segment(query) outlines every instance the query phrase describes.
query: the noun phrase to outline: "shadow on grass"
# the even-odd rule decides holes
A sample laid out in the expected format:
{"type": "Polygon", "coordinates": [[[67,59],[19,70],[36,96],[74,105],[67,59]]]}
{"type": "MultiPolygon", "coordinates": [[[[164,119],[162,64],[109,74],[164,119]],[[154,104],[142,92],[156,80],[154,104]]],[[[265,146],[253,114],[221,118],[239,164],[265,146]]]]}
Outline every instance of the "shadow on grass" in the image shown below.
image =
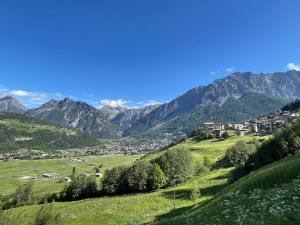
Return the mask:
{"type": "Polygon", "coordinates": [[[201,190],[201,195],[204,196],[213,196],[220,192],[221,191],[229,185],[226,182],[225,184],[221,184],[208,187],[204,188],[201,189],[200,192],[201,190]]]}
{"type": "Polygon", "coordinates": [[[230,176],[230,174],[223,174],[225,175],[216,176],[218,177],[209,178],[209,180],[219,180],[228,179],[230,176]]]}
{"type": "MultiPolygon", "coordinates": [[[[175,199],[177,199],[184,200],[189,199],[190,195],[190,189],[178,189],[180,190],[175,190],[175,199]]],[[[173,199],[174,197],[174,191],[172,190],[170,191],[166,191],[162,193],[163,196],[168,199],[173,199]]]]}
{"type": "MultiPolygon", "coordinates": [[[[160,215],[158,215],[155,219],[156,222],[160,222],[173,218],[177,216],[182,215],[186,213],[192,212],[192,211],[194,207],[195,206],[187,206],[189,207],[176,208],[175,210],[171,210],[168,212],[164,214],[160,215]]],[[[146,223],[143,225],[150,224],[154,224],[152,223],[146,223]]]]}
{"type": "MultiPolygon", "coordinates": [[[[201,195],[202,196],[213,196],[215,195],[224,189],[228,185],[226,182],[225,184],[221,184],[208,187],[200,189],[201,195]]],[[[190,188],[186,188],[188,189],[183,189],[175,190],[175,199],[178,200],[186,200],[190,199],[191,190],[193,190],[190,188]]],[[[171,191],[166,191],[162,193],[163,196],[168,199],[174,199],[174,190],[169,190],[171,191]]]]}

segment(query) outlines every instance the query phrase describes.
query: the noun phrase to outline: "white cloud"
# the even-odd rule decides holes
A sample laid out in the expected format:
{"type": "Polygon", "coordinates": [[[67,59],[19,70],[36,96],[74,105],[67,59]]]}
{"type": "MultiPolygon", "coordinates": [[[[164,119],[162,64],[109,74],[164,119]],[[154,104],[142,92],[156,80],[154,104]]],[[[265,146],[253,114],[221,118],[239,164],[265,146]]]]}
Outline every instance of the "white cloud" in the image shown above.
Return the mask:
{"type": "Polygon", "coordinates": [[[102,99],[104,100],[100,100],[100,103],[92,104],[97,108],[101,108],[107,105],[113,107],[117,107],[134,108],[143,108],[152,105],[163,104],[159,101],[153,100],[141,101],[135,102],[135,101],[120,99],[113,100],[111,99],[102,99]]]}
{"type": "Polygon", "coordinates": [[[229,67],[224,70],[228,73],[232,73],[234,71],[234,67],[229,67]]]}
{"type": "Polygon", "coordinates": [[[300,65],[298,64],[293,63],[289,63],[287,66],[288,70],[293,70],[300,71],[300,65]]]}
{"type": "Polygon", "coordinates": [[[14,97],[18,99],[25,105],[30,108],[37,107],[42,104],[48,101],[53,98],[62,98],[62,95],[59,93],[49,93],[39,92],[35,92],[24,90],[19,89],[15,90],[10,90],[0,85],[0,97],[9,96],[10,96],[14,97]]]}
{"type": "Polygon", "coordinates": [[[143,104],[145,105],[143,106],[148,106],[152,105],[163,104],[161,102],[154,100],[149,100],[143,104]]]}
{"type": "Polygon", "coordinates": [[[100,103],[100,107],[102,107],[107,105],[113,107],[126,107],[128,106],[126,105],[132,101],[129,101],[121,99],[114,100],[108,99],[103,99],[105,100],[101,100],[100,103]]]}

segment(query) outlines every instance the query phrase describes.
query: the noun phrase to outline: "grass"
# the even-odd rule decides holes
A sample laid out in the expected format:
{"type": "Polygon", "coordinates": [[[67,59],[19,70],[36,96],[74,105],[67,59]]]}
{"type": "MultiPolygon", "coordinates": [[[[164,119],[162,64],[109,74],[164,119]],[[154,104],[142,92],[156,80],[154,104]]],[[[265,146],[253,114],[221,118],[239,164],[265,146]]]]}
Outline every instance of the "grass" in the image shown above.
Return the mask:
{"type": "MultiPolygon", "coordinates": [[[[258,137],[254,135],[237,136],[235,135],[229,138],[224,140],[214,139],[207,140],[198,142],[192,139],[188,139],[182,142],[177,145],[170,148],[171,150],[174,149],[186,149],[192,152],[196,160],[203,160],[203,156],[209,157],[207,158],[213,162],[215,162],[216,161],[224,155],[227,149],[234,145],[237,141],[250,141],[254,139],[262,139],[264,140],[268,138],[267,136],[263,137],[258,137]]],[[[150,160],[156,158],[164,153],[166,151],[160,151],[162,152],[151,154],[146,156],[146,159],[150,160]]]]}
{"type": "MultiPolygon", "coordinates": [[[[77,225],[81,224],[98,225],[111,225],[124,224],[135,221],[139,224],[153,221],[157,219],[167,219],[173,216],[173,192],[175,189],[176,199],[176,209],[175,214],[179,214],[193,207],[195,203],[189,199],[189,190],[196,184],[202,191],[202,196],[196,201],[199,203],[209,200],[228,184],[226,177],[230,169],[223,169],[216,172],[207,173],[203,176],[195,178],[173,188],[170,188],[151,193],[145,193],[108,197],[104,197],[73,202],[54,203],[55,208],[61,213],[66,225],[77,225]]],[[[14,215],[22,215],[22,219],[25,224],[30,224],[35,213],[36,213],[40,206],[34,205],[36,206],[31,206],[13,209],[8,211],[9,214],[14,215]]]]}
{"type": "MultiPolygon", "coordinates": [[[[76,225],[83,224],[96,225],[101,224],[106,225],[129,224],[143,224],[152,223],[155,221],[168,221],[164,224],[173,224],[174,215],[180,220],[180,215],[186,214],[190,215],[198,215],[197,211],[201,211],[203,207],[210,205],[217,199],[221,198],[219,193],[224,193],[223,189],[230,191],[233,186],[228,183],[228,176],[232,168],[227,169],[221,169],[209,172],[193,178],[180,185],[150,193],[144,193],[116,196],[110,196],[73,202],[59,202],[53,203],[56,209],[61,213],[66,225],[76,225]],[[201,192],[201,196],[195,202],[189,198],[190,191],[194,187],[198,187],[201,192]],[[173,200],[174,190],[176,198],[176,211],[173,210],[173,200]]],[[[189,139],[170,149],[183,148],[192,152],[195,159],[202,160],[205,155],[212,161],[215,161],[224,154],[227,149],[238,141],[249,141],[256,137],[250,135],[240,137],[234,136],[222,141],[215,139],[199,142],[189,139]]],[[[6,212],[10,215],[21,215],[25,224],[30,224],[36,212],[41,206],[34,205],[10,210],[6,212]]],[[[147,155],[145,159],[150,160],[164,153],[163,152],[147,155]]],[[[115,162],[107,163],[107,165],[117,165],[124,161],[121,156],[120,160],[110,159],[115,162]]],[[[84,167],[80,170],[85,171],[93,167],[84,167]]],[[[70,169],[66,169],[66,173],[70,173],[72,165],[70,165],[70,169]]],[[[45,169],[50,168],[46,164],[45,169]]],[[[108,158],[104,159],[103,164],[108,158]]]]}
{"type": "MultiPolygon", "coordinates": [[[[290,183],[294,179],[300,174],[300,155],[292,156],[271,164],[264,167],[244,177],[238,181],[230,185],[223,190],[215,197],[210,201],[206,202],[206,204],[203,204],[196,208],[189,210],[185,216],[181,215],[177,217],[161,222],[156,223],[162,225],[178,225],[185,224],[187,220],[194,221],[189,224],[213,223],[216,222],[211,220],[211,218],[215,218],[217,214],[222,219],[220,220],[226,221],[226,217],[222,218],[221,212],[225,209],[219,204],[227,198],[227,194],[232,193],[238,191],[243,194],[247,194],[249,191],[253,191],[255,189],[263,189],[268,195],[268,190],[273,191],[275,186],[279,186],[290,183]]],[[[241,204],[247,205],[249,203],[245,202],[241,204]]],[[[219,224],[229,224],[225,222],[219,224]]]]}
{"type": "Polygon", "coordinates": [[[108,155],[106,156],[101,156],[81,157],[86,159],[87,161],[75,162],[70,159],[60,159],[38,160],[24,160],[4,161],[0,161],[0,194],[8,194],[13,192],[17,186],[27,181],[21,179],[21,177],[26,176],[36,176],[38,179],[34,183],[34,189],[35,193],[40,194],[47,192],[57,192],[61,191],[64,185],[63,183],[58,183],[58,179],[52,180],[46,180],[41,178],[42,173],[47,173],[54,172],[62,176],[71,176],[73,166],[75,166],[79,174],[80,173],[87,172],[91,172],[95,166],[100,166],[98,165],[103,164],[102,170],[108,169],[116,166],[122,164],[129,164],[133,162],[141,156],[139,155],[108,155]]]}

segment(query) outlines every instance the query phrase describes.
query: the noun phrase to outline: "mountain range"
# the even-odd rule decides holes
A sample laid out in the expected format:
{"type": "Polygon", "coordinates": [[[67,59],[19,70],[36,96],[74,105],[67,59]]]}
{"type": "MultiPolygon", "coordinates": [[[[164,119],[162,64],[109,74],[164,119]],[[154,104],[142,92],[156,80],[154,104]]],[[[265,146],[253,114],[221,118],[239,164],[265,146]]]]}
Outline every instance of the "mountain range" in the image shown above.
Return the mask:
{"type": "Polygon", "coordinates": [[[206,86],[199,86],[188,91],[184,94],[165,104],[149,106],[141,109],[130,109],[119,107],[104,106],[103,108],[97,109],[86,103],[72,100],[67,98],[60,101],[56,100],[52,100],[37,108],[28,110],[15,99],[11,97],[7,97],[0,99],[0,111],[8,111],[12,112],[23,113],[27,116],[35,118],[64,127],[73,128],[93,135],[99,138],[106,138],[126,136],[176,134],[188,133],[195,129],[199,128],[204,121],[209,120],[224,122],[236,122],[245,120],[259,116],[279,109],[289,101],[300,97],[300,72],[294,70],[286,72],[253,74],[249,72],[243,73],[238,72],[217,80],[206,86]]]}

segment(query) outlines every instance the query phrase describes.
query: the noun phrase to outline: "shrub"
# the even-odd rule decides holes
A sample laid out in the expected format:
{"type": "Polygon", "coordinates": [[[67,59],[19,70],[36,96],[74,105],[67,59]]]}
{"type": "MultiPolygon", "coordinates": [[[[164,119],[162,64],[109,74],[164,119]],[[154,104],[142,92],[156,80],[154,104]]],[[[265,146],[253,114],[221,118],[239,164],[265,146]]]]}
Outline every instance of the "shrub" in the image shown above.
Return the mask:
{"type": "Polygon", "coordinates": [[[251,164],[250,160],[253,155],[256,151],[256,146],[253,144],[248,144],[242,141],[240,141],[235,144],[235,145],[228,149],[225,156],[233,166],[237,167],[244,167],[251,164]]]}
{"type": "Polygon", "coordinates": [[[190,200],[193,200],[191,201],[196,202],[197,199],[201,196],[201,192],[199,188],[195,186],[193,188],[189,190],[189,196],[190,200]]]}
{"type": "Polygon", "coordinates": [[[289,155],[290,154],[294,154],[299,151],[300,147],[300,126],[299,121],[295,124],[279,130],[274,134],[273,138],[271,138],[267,141],[265,142],[259,147],[255,156],[255,163],[256,169],[265,165],[281,159],[289,155]]]}
{"type": "Polygon", "coordinates": [[[203,161],[203,166],[209,169],[210,170],[213,164],[211,160],[206,156],[204,156],[203,161]]]}
{"type": "Polygon", "coordinates": [[[201,130],[196,130],[192,132],[189,136],[190,137],[197,141],[200,141],[207,140],[211,139],[215,137],[215,135],[211,134],[208,133],[200,129],[201,130]]]}
{"type": "Polygon", "coordinates": [[[207,167],[202,164],[204,163],[200,161],[196,161],[194,167],[195,176],[196,175],[202,175],[200,174],[205,173],[211,170],[210,169],[210,168],[207,167]]]}
{"type": "Polygon", "coordinates": [[[54,209],[52,204],[44,204],[39,210],[35,219],[34,225],[62,225],[63,223],[61,215],[57,212],[54,209]]]}
{"type": "Polygon", "coordinates": [[[16,190],[12,195],[12,196],[7,198],[4,203],[3,208],[3,209],[7,209],[12,208],[19,207],[32,204],[34,202],[32,190],[33,183],[31,182],[24,184],[18,186],[16,190]]]}

